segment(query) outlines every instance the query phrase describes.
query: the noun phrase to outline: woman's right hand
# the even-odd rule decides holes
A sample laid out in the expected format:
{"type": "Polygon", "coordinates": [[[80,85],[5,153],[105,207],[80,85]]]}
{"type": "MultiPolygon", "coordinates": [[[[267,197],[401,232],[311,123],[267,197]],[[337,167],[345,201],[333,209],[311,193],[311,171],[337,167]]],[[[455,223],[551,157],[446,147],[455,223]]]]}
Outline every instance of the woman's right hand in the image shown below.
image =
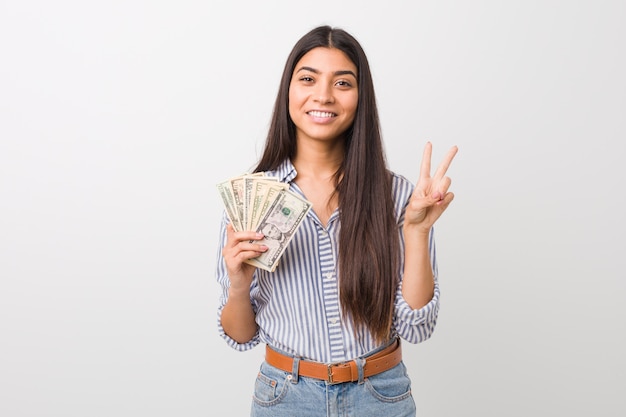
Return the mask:
{"type": "Polygon", "coordinates": [[[249,291],[250,286],[254,272],[256,267],[245,262],[245,261],[259,256],[264,252],[268,250],[268,246],[250,242],[255,240],[259,240],[263,238],[263,234],[251,231],[245,231],[239,232],[235,231],[231,224],[227,224],[227,240],[226,244],[222,250],[222,255],[224,259],[231,284],[230,291],[249,291]]]}

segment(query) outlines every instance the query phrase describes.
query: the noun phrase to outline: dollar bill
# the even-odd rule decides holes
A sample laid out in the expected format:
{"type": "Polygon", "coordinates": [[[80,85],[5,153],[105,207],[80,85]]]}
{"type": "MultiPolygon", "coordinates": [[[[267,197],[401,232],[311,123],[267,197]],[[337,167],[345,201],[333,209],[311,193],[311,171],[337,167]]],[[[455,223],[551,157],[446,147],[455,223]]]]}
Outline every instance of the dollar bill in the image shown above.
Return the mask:
{"type": "Polygon", "coordinates": [[[281,184],[287,188],[286,184],[278,182],[278,179],[274,177],[269,177],[262,175],[244,175],[244,202],[243,213],[245,221],[244,228],[247,230],[254,230],[255,226],[254,219],[255,213],[259,211],[259,203],[265,196],[259,190],[263,189],[269,185],[267,184],[281,184]]]}
{"type": "Polygon", "coordinates": [[[231,186],[231,181],[229,180],[218,184],[217,185],[218,192],[221,198],[227,215],[230,220],[232,225],[235,230],[239,231],[243,230],[237,211],[234,200],[233,192],[231,186]]]}
{"type": "Polygon", "coordinates": [[[241,230],[245,230],[244,205],[244,181],[243,176],[230,179],[230,188],[232,192],[233,202],[234,206],[234,210],[238,219],[241,230]]]}
{"type": "Polygon", "coordinates": [[[266,245],[269,249],[258,257],[245,261],[250,264],[271,272],[275,270],[282,255],[295,234],[297,230],[312,206],[310,202],[293,193],[284,189],[279,191],[277,196],[274,198],[266,212],[261,219],[256,229],[257,232],[263,233],[264,238],[255,242],[266,245]]]}
{"type": "Polygon", "coordinates": [[[288,189],[288,185],[284,183],[276,181],[256,181],[253,186],[251,198],[251,206],[249,222],[249,230],[256,230],[260,220],[267,211],[268,208],[277,196],[280,191],[288,189]]]}

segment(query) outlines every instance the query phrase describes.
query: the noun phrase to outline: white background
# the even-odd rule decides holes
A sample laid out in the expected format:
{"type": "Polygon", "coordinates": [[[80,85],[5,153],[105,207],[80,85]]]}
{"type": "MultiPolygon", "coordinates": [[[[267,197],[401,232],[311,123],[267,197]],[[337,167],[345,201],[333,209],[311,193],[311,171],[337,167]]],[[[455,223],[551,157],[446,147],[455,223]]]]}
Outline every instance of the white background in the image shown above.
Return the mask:
{"type": "Polygon", "coordinates": [[[622,1],[365,1],[264,2],[111,0],[105,1],[0,1],[0,416],[244,416],[248,413],[254,380],[263,352],[262,346],[244,354],[228,348],[216,331],[217,286],[214,275],[221,205],[214,184],[250,168],[260,154],[284,61],[296,40],[313,27],[325,23],[346,28],[361,41],[372,66],[390,168],[415,181],[424,142],[432,141],[437,162],[452,144],[461,149],[449,172],[457,198],[437,226],[442,302],[438,326],[433,338],[420,345],[405,345],[405,360],[412,378],[419,416],[622,416],[626,414],[626,326],[624,156],[626,133],[626,4],[622,1]]]}

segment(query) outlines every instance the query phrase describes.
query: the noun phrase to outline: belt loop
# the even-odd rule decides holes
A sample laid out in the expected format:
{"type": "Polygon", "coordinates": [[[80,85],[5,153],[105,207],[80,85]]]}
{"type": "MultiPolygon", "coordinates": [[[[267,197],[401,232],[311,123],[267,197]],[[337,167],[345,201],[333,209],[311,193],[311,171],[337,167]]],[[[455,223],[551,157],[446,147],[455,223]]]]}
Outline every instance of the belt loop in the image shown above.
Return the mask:
{"type": "Polygon", "coordinates": [[[293,357],[292,373],[291,376],[292,376],[291,381],[293,384],[297,384],[298,382],[299,370],[300,358],[298,357],[293,357]]]}
{"type": "Polygon", "coordinates": [[[358,376],[358,383],[359,385],[364,383],[364,369],[366,361],[366,359],[362,358],[356,358],[355,361],[357,366],[358,376]]]}

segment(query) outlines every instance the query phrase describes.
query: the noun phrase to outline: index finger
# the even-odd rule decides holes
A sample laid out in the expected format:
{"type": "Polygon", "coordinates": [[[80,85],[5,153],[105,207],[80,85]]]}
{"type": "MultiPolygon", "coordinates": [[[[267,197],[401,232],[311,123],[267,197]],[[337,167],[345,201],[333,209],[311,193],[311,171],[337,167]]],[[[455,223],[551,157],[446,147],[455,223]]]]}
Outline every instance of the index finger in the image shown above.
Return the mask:
{"type": "Polygon", "coordinates": [[[449,167],[453,159],[458,151],[458,146],[453,146],[447,153],[443,160],[438,167],[433,177],[435,179],[439,179],[443,178],[449,167]]]}
{"type": "Polygon", "coordinates": [[[420,179],[425,179],[430,177],[431,164],[432,146],[430,141],[426,143],[423,153],[420,170],[420,179]]]}

